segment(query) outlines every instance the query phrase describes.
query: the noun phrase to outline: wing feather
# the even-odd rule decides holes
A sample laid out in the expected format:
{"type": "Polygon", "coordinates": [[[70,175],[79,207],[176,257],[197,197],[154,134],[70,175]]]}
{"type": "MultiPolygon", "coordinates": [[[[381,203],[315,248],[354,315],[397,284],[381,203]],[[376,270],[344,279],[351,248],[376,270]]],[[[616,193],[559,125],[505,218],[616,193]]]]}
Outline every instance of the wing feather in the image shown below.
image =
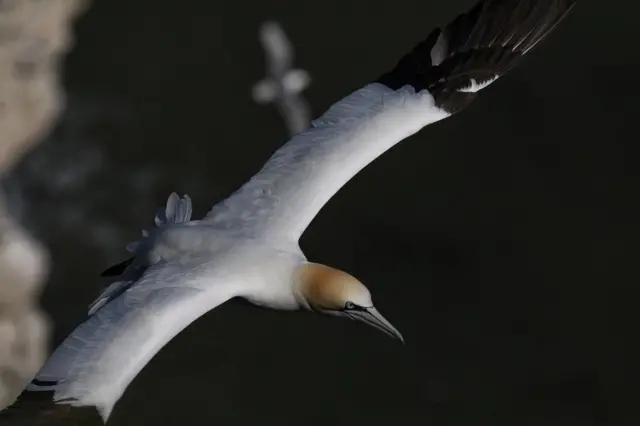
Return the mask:
{"type": "Polygon", "coordinates": [[[230,283],[222,282],[216,286],[210,285],[218,279],[206,263],[192,262],[188,264],[164,263],[149,267],[138,281],[97,311],[72,332],[55,351],[26,390],[31,392],[42,391],[54,391],[54,402],[79,406],[95,406],[105,420],[129,383],[159,350],[177,334],[200,316],[234,296],[233,287],[230,283]]]}
{"type": "Polygon", "coordinates": [[[342,186],[365,166],[398,142],[413,134],[426,125],[445,118],[450,114],[434,105],[433,97],[426,90],[418,93],[409,85],[395,91],[380,83],[372,83],[346,97],[334,105],[323,115],[313,122],[310,129],[296,136],[280,149],[269,159],[260,172],[229,198],[215,206],[203,220],[224,228],[237,229],[255,236],[265,234],[290,237],[297,239],[320,209],[342,186]]]}
{"type": "Polygon", "coordinates": [[[476,97],[476,93],[513,68],[526,53],[547,35],[575,4],[576,0],[481,0],[469,12],[460,15],[441,30],[436,28],[427,38],[401,59],[395,68],[335,104],[306,131],[294,137],[270,158],[260,172],[230,197],[217,205],[207,215],[204,220],[219,227],[254,236],[271,236],[297,240],[321,208],[349,179],[391,147],[424,127],[462,110],[476,97]]]}

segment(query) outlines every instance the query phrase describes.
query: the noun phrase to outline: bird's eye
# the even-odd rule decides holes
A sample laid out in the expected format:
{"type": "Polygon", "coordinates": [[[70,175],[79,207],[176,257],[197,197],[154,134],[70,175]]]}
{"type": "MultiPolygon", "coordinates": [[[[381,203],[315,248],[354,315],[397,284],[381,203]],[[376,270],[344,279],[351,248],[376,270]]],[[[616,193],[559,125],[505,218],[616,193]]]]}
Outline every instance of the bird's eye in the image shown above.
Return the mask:
{"type": "Polygon", "coordinates": [[[352,310],[356,308],[356,306],[353,302],[347,301],[345,304],[345,310],[352,310]]]}

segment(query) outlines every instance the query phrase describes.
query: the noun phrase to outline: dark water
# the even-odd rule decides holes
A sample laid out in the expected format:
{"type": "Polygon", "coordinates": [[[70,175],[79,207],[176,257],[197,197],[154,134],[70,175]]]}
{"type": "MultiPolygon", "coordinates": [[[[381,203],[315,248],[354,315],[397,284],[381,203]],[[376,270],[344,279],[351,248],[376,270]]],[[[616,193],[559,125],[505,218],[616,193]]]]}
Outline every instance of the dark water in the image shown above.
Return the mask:
{"type": "MultiPolygon", "coordinates": [[[[636,6],[582,0],[567,21],[514,72],[489,88],[466,113],[426,129],[387,153],[351,181],[324,209],[303,237],[302,246],[310,259],[347,270],[368,284],[380,308],[405,335],[405,347],[362,325],[305,314],[282,314],[227,304],[198,321],[161,352],[134,382],[115,409],[113,426],[265,423],[317,425],[600,425],[636,425],[640,419],[632,390],[639,369],[629,347],[635,339],[638,216],[637,71],[640,60],[636,6]]],[[[245,181],[288,136],[274,108],[255,105],[250,95],[252,85],[264,76],[263,54],[257,39],[258,24],[269,17],[281,21],[296,49],[296,64],[310,72],[313,82],[306,95],[316,115],[340,97],[381,73],[428,31],[469,7],[472,1],[329,1],[314,3],[293,1],[245,2],[115,0],[98,2],[77,24],[78,43],[67,62],[65,82],[69,95],[68,110],[56,132],[18,167],[7,180],[16,213],[52,249],[54,267],[42,301],[55,323],[55,344],[81,320],[101,284],[97,276],[104,267],[125,257],[124,243],[136,239],[171,190],[192,195],[197,217],[245,181]]]]}

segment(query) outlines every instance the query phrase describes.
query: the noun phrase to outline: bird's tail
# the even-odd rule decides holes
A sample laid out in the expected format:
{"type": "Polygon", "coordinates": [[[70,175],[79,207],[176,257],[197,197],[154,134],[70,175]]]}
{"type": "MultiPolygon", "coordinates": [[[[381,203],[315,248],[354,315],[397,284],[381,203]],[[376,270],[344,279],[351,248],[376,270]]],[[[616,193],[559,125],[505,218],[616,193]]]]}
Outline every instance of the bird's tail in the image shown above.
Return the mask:
{"type": "MultiPolygon", "coordinates": [[[[147,266],[145,260],[137,260],[136,256],[148,235],[148,231],[142,230],[142,239],[134,242],[128,243],[126,247],[127,251],[132,252],[134,256],[110,267],[103,271],[99,276],[106,277],[119,277],[116,281],[112,282],[101,290],[100,294],[89,306],[89,315],[93,315],[98,310],[115,297],[125,290],[143,274],[147,266]]],[[[181,199],[176,193],[172,193],[169,197],[165,207],[159,209],[155,217],[155,226],[160,228],[174,224],[188,222],[191,220],[192,210],[192,205],[190,197],[186,194],[181,199]]]]}
{"type": "MultiPolygon", "coordinates": [[[[161,228],[175,224],[187,222],[191,221],[192,209],[192,205],[191,198],[186,194],[181,198],[174,192],[170,194],[165,207],[159,209],[155,216],[154,223],[157,228],[161,228]]],[[[143,240],[148,236],[148,231],[144,230],[142,232],[143,239],[138,241],[132,242],[127,244],[126,248],[128,252],[136,253],[141,242],[143,240]]]]}
{"type": "MultiPolygon", "coordinates": [[[[192,210],[192,203],[190,197],[186,194],[181,198],[174,192],[170,194],[165,207],[160,208],[157,212],[154,219],[154,223],[156,227],[161,228],[173,224],[188,222],[191,220],[192,210]]],[[[100,274],[103,277],[120,276],[133,264],[135,257],[132,257],[108,268],[100,274]]],[[[149,234],[147,230],[142,230],[142,240],[131,242],[126,245],[126,250],[132,253],[136,253],[141,243],[149,234]]]]}
{"type": "Polygon", "coordinates": [[[577,0],[480,0],[469,12],[459,15],[443,29],[436,29],[427,38],[401,59],[394,69],[380,77],[377,81],[395,90],[409,84],[418,91],[426,89],[433,95],[437,106],[451,113],[459,112],[474,99],[476,93],[513,68],[526,53],[548,35],[573,7],[577,0]]]}
{"type": "Polygon", "coordinates": [[[192,205],[190,197],[186,194],[181,198],[174,192],[170,194],[165,207],[159,209],[155,217],[155,224],[158,228],[172,224],[187,222],[191,220],[192,210],[192,205]]]}

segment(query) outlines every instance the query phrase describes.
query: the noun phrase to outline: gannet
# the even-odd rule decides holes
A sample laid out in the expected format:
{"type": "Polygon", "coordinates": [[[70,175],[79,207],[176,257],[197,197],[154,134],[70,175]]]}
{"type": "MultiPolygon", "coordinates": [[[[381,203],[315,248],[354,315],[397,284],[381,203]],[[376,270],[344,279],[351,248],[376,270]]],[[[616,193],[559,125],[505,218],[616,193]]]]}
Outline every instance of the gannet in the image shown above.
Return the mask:
{"type": "Polygon", "coordinates": [[[510,70],[562,20],[577,1],[573,0],[483,0],[445,26],[432,32],[390,71],[335,103],[305,131],[301,132],[274,153],[261,170],[233,194],[213,207],[201,220],[191,220],[191,199],[172,194],[156,218],[156,227],[145,233],[140,240],[128,247],[134,258],[105,272],[107,276],[120,274],[90,307],[90,315],[57,348],[14,405],[0,414],[0,425],[11,424],[11,419],[20,418],[21,424],[69,425],[107,422],[113,408],[131,381],[162,347],[197,318],[232,298],[241,298],[259,306],[282,310],[305,310],[360,321],[401,340],[401,333],[375,309],[371,294],[359,280],[346,272],[308,260],[299,247],[298,239],[325,203],[353,176],[389,148],[429,124],[440,121],[467,107],[480,91],[510,70]]]}

